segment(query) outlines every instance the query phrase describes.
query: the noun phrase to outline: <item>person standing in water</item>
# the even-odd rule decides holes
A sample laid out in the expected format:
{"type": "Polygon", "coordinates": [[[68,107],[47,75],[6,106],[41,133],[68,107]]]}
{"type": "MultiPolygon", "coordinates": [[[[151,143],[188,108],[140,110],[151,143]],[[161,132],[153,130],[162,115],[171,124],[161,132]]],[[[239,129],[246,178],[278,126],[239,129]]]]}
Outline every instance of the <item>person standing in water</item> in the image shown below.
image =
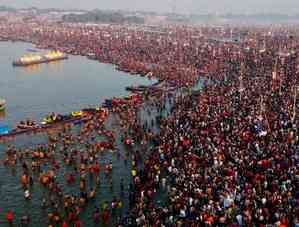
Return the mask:
{"type": "Polygon", "coordinates": [[[10,209],[9,212],[8,210],[5,214],[5,217],[10,227],[11,226],[12,227],[13,225],[14,214],[13,213],[10,209]]]}

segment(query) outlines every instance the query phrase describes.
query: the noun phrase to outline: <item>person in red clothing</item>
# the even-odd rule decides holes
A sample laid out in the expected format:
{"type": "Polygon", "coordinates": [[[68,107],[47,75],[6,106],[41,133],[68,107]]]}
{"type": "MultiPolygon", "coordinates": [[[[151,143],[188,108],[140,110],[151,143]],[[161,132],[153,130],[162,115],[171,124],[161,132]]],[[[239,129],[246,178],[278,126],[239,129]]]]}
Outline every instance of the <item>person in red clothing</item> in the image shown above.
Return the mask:
{"type": "Polygon", "coordinates": [[[75,219],[75,215],[73,211],[70,211],[68,214],[68,219],[69,221],[73,221],[75,219]]]}
{"type": "Polygon", "coordinates": [[[74,227],[82,227],[81,221],[78,219],[77,219],[74,224],[74,227]]]}
{"type": "Polygon", "coordinates": [[[61,226],[62,227],[68,227],[66,220],[65,222],[64,220],[61,226]]]}
{"type": "Polygon", "coordinates": [[[102,215],[103,223],[106,225],[108,225],[109,221],[109,210],[106,208],[105,208],[102,215]]]}
{"type": "Polygon", "coordinates": [[[5,217],[8,222],[11,227],[13,223],[13,221],[14,215],[12,211],[10,210],[6,212],[5,217]]]}

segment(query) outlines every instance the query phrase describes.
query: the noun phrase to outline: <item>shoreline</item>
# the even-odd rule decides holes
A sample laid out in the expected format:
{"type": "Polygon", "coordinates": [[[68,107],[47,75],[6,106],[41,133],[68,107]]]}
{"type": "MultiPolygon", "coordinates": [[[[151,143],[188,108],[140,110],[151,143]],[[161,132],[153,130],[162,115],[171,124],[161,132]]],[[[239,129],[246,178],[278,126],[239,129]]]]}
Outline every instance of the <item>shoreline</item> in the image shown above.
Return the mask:
{"type": "MultiPolygon", "coordinates": [[[[10,133],[1,134],[0,137],[0,141],[4,141],[8,139],[15,138],[22,135],[34,135],[42,133],[50,130],[53,128],[60,128],[64,126],[66,122],[56,122],[52,125],[44,125],[38,122],[37,122],[35,126],[33,127],[29,127],[25,129],[16,127],[17,128],[11,128],[9,132],[10,133]]],[[[147,79],[152,80],[150,79],[158,80],[154,84],[145,86],[143,85],[138,85],[137,88],[142,86],[142,91],[138,90],[133,90],[127,88],[132,88],[135,86],[128,87],[124,87],[123,90],[128,92],[130,94],[123,96],[116,96],[109,98],[112,100],[114,99],[125,100],[132,96],[137,95],[143,96],[144,93],[149,91],[150,88],[156,88],[150,92],[153,94],[160,91],[164,89],[166,83],[160,82],[156,77],[152,77],[147,79]]],[[[34,43],[30,42],[22,41],[24,40],[13,41],[9,40],[11,41],[1,41],[4,42],[9,42],[13,44],[17,42],[19,43],[23,43],[32,45],[33,47],[34,48],[38,50],[43,51],[49,50],[50,49],[41,48],[37,47],[34,43]]],[[[105,104],[105,102],[98,104],[88,105],[89,107],[94,106],[94,108],[104,108],[105,104]]],[[[97,62],[100,64],[109,65],[113,66],[113,70],[117,70],[113,64],[109,63],[97,62]]],[[[124,76],[128,76],[126,72],[120,71],[126,74],[124,76]]],[[[68,116],[67,114],[63,115],[56,113],[62,116],[68,116]]],[[[74,119],[74,121],[82,119],[79,117],[78,119],[74,119]]],[[[78,55],[74,55],[70,54],[70,56],[76,56],[78,55]]],[[[34,121],[38,119],[36,119],[29,119],[34,121]]],[[[141,78],[143,76],[137,75],[141,78]]],[[[68,124],[72,124],[71,121],[70,123],[66,123],[68,124]]],[[[87,57],[85,56],[79,56],[82,57],[87,57]]],[[[86,60],[91,60],[87,58],[86,60]]],[[[83,110],[79,110],[77,111],[81,111],[83,110]]]]}
{"type": "MultiPolygon", "coordinates": [[[[159,78],[154,76],[146,76],[152,71],[148,70],[142,71],[137,71],[124,68],[121,65],[113,63],[113,62],[102,61],[98,59],[90,57],[89,53],[84,54],[76,53],[70,50],[71,51],[65,51],[64,48],[59,48],[56,50],[58,50],[68,55],[73,56],[80,56],[92,61],[96,61],[103,64],[112,65],[115,70],[131,75],[136,75],[142,77],[148,77],[146,78],[151,79],[153,78],[159,80],[159,78]]],[[[45,46],[40,46],[40,44],[35,42],[21,39],[11,40],[13,39],[8,39],[4,40],[0,40],[0,42],[7,42],[14,43],[18,42],[21,43],[25,43],[33,45],[34,48],[38,50],[42,50],[44,51],[53,49],[53,48],[45,46]]]]}

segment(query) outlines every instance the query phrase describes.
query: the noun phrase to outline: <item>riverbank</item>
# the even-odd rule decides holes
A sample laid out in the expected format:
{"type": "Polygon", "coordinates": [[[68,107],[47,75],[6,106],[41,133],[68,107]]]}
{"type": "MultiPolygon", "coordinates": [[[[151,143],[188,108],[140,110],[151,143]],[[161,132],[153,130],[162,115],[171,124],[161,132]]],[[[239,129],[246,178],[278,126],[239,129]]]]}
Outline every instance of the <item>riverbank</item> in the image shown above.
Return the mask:
{"type": "Polygon", "coordinates": [[[5,114],[5,118],[1,118],[1,122],[8,125],[10,128],[14,128],[22,120],[30,119],[39,122],[48,114],[53,112],[63,114],[67,114],[88,107],[98,106],[107,99],[115,97],[123,97],[129,94],[125,89],[126,86],[151,85],[157,81],[154,79],[150,80],[136,76],[128,78],[127,74],[115,70],[113,66],[99,63],[99,62],[89,60],[84,57],[70,55],[69,61],[40,65],[35,67],[17,68],[13,68],[11,65],[12,60],[26,53],[28,48],[33,48],[33,46],[27,43],[11,42],[0,42],[0,48],[1,52],[0,54],[1,70],[4,75],[0,78],[1,90],[0,97],[7,99],[7,106],[5,114]]]}

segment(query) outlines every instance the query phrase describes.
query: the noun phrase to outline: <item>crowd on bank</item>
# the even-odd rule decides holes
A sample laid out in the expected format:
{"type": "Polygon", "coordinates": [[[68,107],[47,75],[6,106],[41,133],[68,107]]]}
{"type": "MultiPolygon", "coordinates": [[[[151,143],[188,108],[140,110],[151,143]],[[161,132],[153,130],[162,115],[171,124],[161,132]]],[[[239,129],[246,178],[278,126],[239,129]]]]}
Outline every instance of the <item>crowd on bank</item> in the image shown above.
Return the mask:
{"type": "Polygon", "coordinates": [[[298,87],[297,58],[296,53],[291,51],[284,54],[267,51],[267,55],[262,51],[255,53],[248,53],[240,49],[242,58],[233,59],[233,56],[227,59],[219,56],[225,71],[209,77],[212,82],[201,91],[191,93],[176,100],[171,110],[171,114],[160,122],[160,133],[154,138],[155,144],[144,164],[144,168],[136,175],[137,181],[130,226],[278,226],[282,227],[293,226],[299,226],[299,196],[298,189],[299,185],[298,154],[298,117],[295,112],[298,108],[297,91],[298,87]],[[166,195],[166,203],[158,203],[161,193],[166,195]]]}

